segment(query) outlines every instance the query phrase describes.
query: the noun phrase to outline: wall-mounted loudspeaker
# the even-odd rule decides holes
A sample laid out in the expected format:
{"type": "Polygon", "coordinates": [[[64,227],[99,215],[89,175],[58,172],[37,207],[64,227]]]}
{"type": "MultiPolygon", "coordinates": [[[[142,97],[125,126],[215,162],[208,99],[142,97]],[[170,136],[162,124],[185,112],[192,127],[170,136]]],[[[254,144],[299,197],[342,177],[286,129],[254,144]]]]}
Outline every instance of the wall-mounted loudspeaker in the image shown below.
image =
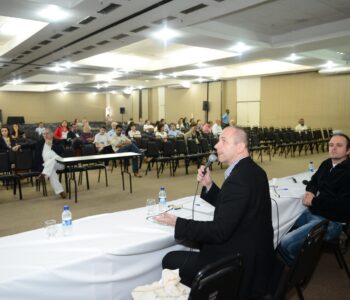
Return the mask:
{"type": "Polygon", "coordinates": [[[120,114],[125,114],[125,107],[120,107],[120,114]]]}
{"type": "Polygon", "coordinates": [[[209,111],[209,102],[207,101],[203,101],[202,104],[202,110],[205,111],[209,111]]]}

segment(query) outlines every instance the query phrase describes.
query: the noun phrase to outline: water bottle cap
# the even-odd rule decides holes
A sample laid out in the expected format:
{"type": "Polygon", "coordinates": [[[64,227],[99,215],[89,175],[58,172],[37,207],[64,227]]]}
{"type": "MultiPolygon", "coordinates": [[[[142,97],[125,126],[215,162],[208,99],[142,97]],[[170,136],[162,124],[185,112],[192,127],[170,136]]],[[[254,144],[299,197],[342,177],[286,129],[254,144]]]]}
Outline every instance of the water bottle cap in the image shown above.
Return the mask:
{"type": "Polygon", "coordinates": [[[310,161],[310,163],[313,163],[313,161],[310,161]]]}
{"type": "Polygon", "coordinates": [[[64,208],[64,210],[69,210],[69,206],[67,205],[65,205],[64,208]]]}
{"type": "Polygon", "coordinates": [[[165,188],[163,187],[161,187],[160,190],[165,190],[165,188]]]}

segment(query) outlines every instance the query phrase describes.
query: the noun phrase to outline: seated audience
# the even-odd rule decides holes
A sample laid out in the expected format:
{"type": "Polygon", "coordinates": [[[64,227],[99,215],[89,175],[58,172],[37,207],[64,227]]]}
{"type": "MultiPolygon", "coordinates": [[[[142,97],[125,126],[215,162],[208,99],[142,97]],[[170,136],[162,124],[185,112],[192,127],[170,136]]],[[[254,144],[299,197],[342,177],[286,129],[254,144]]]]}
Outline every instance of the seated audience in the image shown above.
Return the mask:
{"type": "Polygon", "coordinates": [[[155,136],[164,140],[165,142],[167,139],[167,134],[164,129],[164,124],[160,122],[159,121],[157,128],[157,132],[156,130],[155,136]]]}
{"type": "Polygon", "coordinates": [[[186,142],[189,138],[195,140],[196,144],[200,144],[201,133],[198,131],[197,130],[197,126],[195,125],[193,126],[192,126],[188,132],[184,134],[184,135],[186,142]]]}
{"type": "Polygon", "coordinates": [[[109,153],[112,151],[106,147],[109,147],[110,149],[109,141],[105,126],[102,126],[99,131],[100,132],[96,134],[94,138],[94,143],[96,148],[99,153],[109,153]]]}
{"type": "Polygon", "coordinates": [[[185,131],[185,127],[183,123],[183,118],[179,118],[179,119],[176,125],[176,129],[177,129],[183,132],[185,131]]]}
{"type": "Polygon", "coordinates": [[[309,126],[305,125],[304,120],[305,119],[301,118],[300,117],[298,125],[296,125],[295,130],[296,131],[298,132],[305,131],[309,128],[307,127],[309,126]]]}
{"type": "Polygon", "coordinates": [[[43,122],[41,122],[37,125],[39,126],[35,129],[35,131],[39,137],[42,137],[42,134],[44,131],[45,130],[43,122]]]}
{"type": "Polygon", "coordinates": [[[90,125],[86,124],[85,125],[83,128],[83,132],[81,134],[80,138],[83,144],[93,143],[92,142],[94,141],[94,137],[91,131],[90,125]]]}
{"type": "Polygon", "coordinates": [[[154,127],[151,123],[150,120],[146,120],[144,125],[143,130],[144,131],[148,133],[153,133],[154,131],[154,127]]]}
{"type": "Polygon", "coordinates": [[[211,134],[212,132],[212,123],[211,121],[207,121],[202,127],[202,133],[205,134],[211,134]]]}
{"type": "Polygon", "coordinates": [[[168,136],[172,136],[175,137],[179,135],[183,135],[183,134],[180,130],[176,129],[176,125],[175,123],[171,123],[170,126],[169,133],[168,131],[168,136]]]}
{"type": "Polygon", "coordinates": [[[63,120],[61,124],[55,129],[54,134],[54,138],[57,139],[62,140],[66,140],[69,131],[68,124],[66,120],[63,120]]]}
{"type": "Polygon", "coordinates": [[[60,140],[54,139],[51,129],[46,128],[43,133],[43,138],[38,141],[35,148],[34,164],[34,170],[40,171],[42,173],[38,176],[38,180],[44,180],[46,175],[50,179],[50,183],[55,193],[56,194],[61,196],[61,198],[66,198],[66,194],[59,180],[58,173],[55,171],[64,169],[64,165],[57,162],[56,159],[64,154],[64,149],[60,140]]]}
{"type": "Polygon", "coordinates": [[[140,131],[136,129],[136,125],[133,123],[131,126],[129,132],[128,130],[128,135],[132,140],[135,137],[141,137],[141,135],[140,131]]]}
{"type": "Polygon", "coordinates": [[[216,119],[216,120],[213,126],[212,127],[212,132],[215,137],[218,137],[222,132],[221,122],[220,119],[216,119]]]}
{"type": "MultiPolygon", "coordinates": [[[[141,152],[137,146],[129,139],[123,134],[122,133],[123,129],[121,125],[117,125],[116,130],[116,135],[111,138],[109,142],[112,146],[114,152],[119,153],[126,152],[130,152],[141,153],[141,152]]],[[[135,176],[137,177],[141,177],[143,176],[139,173],[138,158],[133,158],[132,161],[132,168],[135,176]]],[[[128,159],[126,159],[127,163],[128,159]]]]}
{"type": "Polygon", "coordinates": [[[4,152],[17,151],[21,148],[21,145],[17,145],[14,139],[10,136],[8,128],[3,126],[4,127],[1,127],[0,149],[0,152],[4,152]]]}
{"type": "Polygon", "coordinates": [[[116,122],[112,122],[111,125],[111,129],[107,132],[108,138],[111,138],[114,134],[115,136],[115,132],[116,126],[119,124],[116,122]]]}
{"type": "Polygon", "coordinates": [[[13,124],[12,127],[11,135],[12,139],[16,139],[15,140],[23,138],[25,139],[26,137],[25,133],[21,130],[18,124],[13,124]]]}
{"type": "Polygon", "coordinates": [[[340,235],[342,228],[342,223],[350,221],[350,161],[349,157],[350,153],[350,142],[349,137],[344,134],[339,133],[333,135],[329,143],[329,152],[330,158],[322,162],[316,173],[312,176],[311,180],[307,185],[303,200],[303,204],[308,208],[297,220],[292,230],[283,237],[279,246],[278,250],[282,257],[289,265],[293,265],[296,257],[304,241],[313,226],[325,219],[330,220],[324,240],[328,240],[336,238],[340,235]]]}

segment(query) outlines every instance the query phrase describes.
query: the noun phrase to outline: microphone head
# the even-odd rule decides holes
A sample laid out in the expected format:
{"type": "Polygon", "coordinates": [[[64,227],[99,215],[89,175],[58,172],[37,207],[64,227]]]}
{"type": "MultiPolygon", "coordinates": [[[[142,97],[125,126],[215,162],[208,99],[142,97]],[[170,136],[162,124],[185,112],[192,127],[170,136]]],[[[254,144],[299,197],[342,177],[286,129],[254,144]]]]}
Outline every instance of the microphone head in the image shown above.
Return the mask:
{"type": "Polygon", "coordinates": [[[217,156],[215,154],[211,154],[208,158],[208,162],[210,162],[210,164],[216,161],[217,160],[217,156]]]}
{"type": "Polygon", "coordinates": [[[305,185],[308,185],[309,181],[308,180],[304,180],[301,182],[305,185]]]}

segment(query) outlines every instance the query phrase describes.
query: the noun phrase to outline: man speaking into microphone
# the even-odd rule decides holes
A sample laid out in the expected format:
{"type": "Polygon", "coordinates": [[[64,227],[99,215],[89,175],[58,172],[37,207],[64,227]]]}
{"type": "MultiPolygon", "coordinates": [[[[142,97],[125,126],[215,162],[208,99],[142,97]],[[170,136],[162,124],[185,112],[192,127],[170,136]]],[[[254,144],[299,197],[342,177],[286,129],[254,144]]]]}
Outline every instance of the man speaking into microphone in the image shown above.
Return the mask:
{"type": "Polygon", "coordinates": [[[217,151],[219,161],[230,165],[225,172],[225,179],[220,189],[212,180],[210,170],[202,166],[198,171],[197,179],[202,186],[201,198],[207,201],[215,207],[213,221],[198,221],[183,219],[167,213],[160,215],[155,218],[157,222],[175,226],[175,238],[180,241],[194,242],[199,245],[200,252],[188,251],[174,251],[167,254],[163,259],[163,268],[174,269],[180,269],[181,283],[191,286],[194,277],[200,269],[218,259],[238,253],[242,254],[243,260],[244,272],[239,295],[242,300],[259,299],[267,294],[267,287],[274,256],[273,239],[273,231],[271,215],[271,205],[268,180],[265,172],[250,158],[248,148],[248,138],[246,133],[242,128],[229,126],[224,129],[215,147],[217,151]]]}

